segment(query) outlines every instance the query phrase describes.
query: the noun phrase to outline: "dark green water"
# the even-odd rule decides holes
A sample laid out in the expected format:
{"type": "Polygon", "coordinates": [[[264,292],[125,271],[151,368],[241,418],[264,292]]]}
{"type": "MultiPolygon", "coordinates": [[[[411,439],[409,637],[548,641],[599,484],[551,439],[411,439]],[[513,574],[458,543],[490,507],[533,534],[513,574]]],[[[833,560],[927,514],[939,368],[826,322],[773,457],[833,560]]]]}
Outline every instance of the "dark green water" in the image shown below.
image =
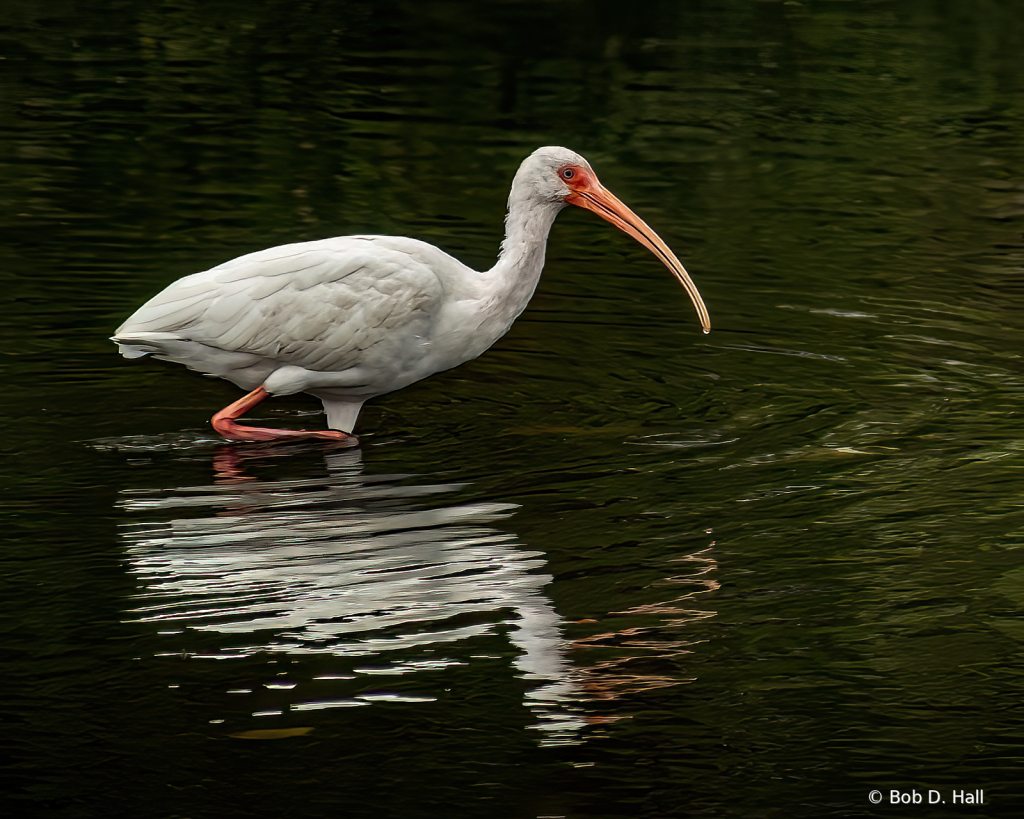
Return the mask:
{"type": "MultiPolygon", "coordinates": [[[[4,365],[0,635],[3,680],[0,803],[11,817],[625,817],[1018,816],[1024,808],[1024,442],[1024,314],[1024,9],[1011,2],[693,2],[317,3],[7,3],[0,7],[0,348],[4,365]],[[682,290],[644,249],[581,210],[559,217],[539,293],[511,333],[480,360],[369,404],[360,420],[361,451],[221,445],[205,423],[238,390],[177,368],[120,359],[106,337],[140,302],[177,277],[268,245],[362,231],[417,236],[484,268],[496,255],[507,186],[521,158],[543,143],[571,146],[678,251],[703,292],[716,329],[703,337],[682,290]],[[922,794],[922,805],[890,806],[891,789],[922,794]],[[984,789],[984,806],[953,804],[954,792],[984,789]]],[[[312,399],[277,400],[261,414],[273,422],[321,425],[312,399]]]]}

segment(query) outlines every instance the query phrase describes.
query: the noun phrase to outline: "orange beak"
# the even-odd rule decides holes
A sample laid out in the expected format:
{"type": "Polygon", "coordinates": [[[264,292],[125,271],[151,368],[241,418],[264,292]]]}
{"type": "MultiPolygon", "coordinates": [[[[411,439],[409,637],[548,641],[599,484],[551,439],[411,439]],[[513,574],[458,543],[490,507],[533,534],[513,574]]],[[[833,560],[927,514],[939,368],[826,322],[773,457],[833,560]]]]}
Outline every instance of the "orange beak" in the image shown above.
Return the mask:
{"type": "Polygon", "coordinates": [[[640,242],[659,258],[685,288],[696,310],[704,333],[710,332],[710,319],[708,311],[696,286],[677,257],[657,234],[629,208],[595,179],[591,178],[571,186],[571,190],[565,201],[594,212],[640,242]]]}

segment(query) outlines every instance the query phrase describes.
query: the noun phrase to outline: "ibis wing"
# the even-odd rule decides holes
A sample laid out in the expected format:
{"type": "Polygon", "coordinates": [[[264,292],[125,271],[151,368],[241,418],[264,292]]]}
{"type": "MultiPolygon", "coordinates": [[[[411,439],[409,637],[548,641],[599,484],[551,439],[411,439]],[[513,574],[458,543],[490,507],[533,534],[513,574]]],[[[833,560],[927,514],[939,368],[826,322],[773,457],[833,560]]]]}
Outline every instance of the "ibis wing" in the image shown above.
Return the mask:
{"type": "Polygon", "coordinates": [[[369,351],[383,357],[400,353],[395,347],[428,333],[430,321],[444,290],[436,272],[424,260],[387,242],[385,237],[348,237],[278,247],[244,256],[207,271],[179,279],[140,308],[118,330],[115,340],[128,336],[137,338],[167,335],[233,353],[245,353],[317,371],[340,371],[363,362],[369,351]]]}

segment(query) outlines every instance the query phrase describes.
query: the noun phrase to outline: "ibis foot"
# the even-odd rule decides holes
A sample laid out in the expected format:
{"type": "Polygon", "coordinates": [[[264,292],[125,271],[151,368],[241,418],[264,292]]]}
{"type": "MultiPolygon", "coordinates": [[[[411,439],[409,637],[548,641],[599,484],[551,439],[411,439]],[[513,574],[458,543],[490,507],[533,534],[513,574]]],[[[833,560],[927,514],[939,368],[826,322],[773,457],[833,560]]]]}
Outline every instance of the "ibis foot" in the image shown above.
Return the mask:
{"type": "Polygon", "coordinates": [[[322,440],[343,443],[349,446],[358,446],[358,438],[351,434],[336,430],[322,430],[316,431],[296,430],[250,426],[236,423],[237,419],[267,398],[271,394],[261,386],[215,414],[211,420],[212,427],[222,436],[230,441],[251,442],[260,442],[306,440],[322,440]]]}

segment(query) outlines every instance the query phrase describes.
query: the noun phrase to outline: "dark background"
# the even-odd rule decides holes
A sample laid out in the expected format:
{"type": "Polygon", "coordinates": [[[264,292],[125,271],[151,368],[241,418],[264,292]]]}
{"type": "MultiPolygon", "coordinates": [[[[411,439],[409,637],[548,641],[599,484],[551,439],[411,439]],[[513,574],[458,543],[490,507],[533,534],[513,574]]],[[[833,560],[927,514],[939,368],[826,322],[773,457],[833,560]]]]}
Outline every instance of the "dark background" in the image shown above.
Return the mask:
{"type": "MultiPolygon", "coordinates": [[[[0,802],[12,816],[311,817],[1017,816],[1024,804],[1021,782],[1024,589],[1020,356],[1024,206],[1024,13],[1012,2],[402,2],[7,2],[0,7],[0,360],[3,364],[0,640],[2,662],[0,802]],[[122,360],[106,338],[136,306],[175,278],[272,244],[350,233],[391,233],[429,240],[479,268],[494,263],[508,185],[521,158],[544,143],[570,146],[677,251],[706,297],[715,331],[703,337],[683,291],[646,251],[588,213],[564,213],[551,234],[548,267],[532,305],[509,334],[481,359],[369,404],[361,418],[359,455],[311,445],[270,449],[220,445],[205,422],[239,392],[176,367],[122,360]],[[892,807],[890,789],[939,789],[947,805],[892,807]],[[987,807],[952,806],[952,791],[981,788],[987,807]]],[[[320,425],[317,402],[296,395],[260,410],[274,422],[320,425]]]]}

